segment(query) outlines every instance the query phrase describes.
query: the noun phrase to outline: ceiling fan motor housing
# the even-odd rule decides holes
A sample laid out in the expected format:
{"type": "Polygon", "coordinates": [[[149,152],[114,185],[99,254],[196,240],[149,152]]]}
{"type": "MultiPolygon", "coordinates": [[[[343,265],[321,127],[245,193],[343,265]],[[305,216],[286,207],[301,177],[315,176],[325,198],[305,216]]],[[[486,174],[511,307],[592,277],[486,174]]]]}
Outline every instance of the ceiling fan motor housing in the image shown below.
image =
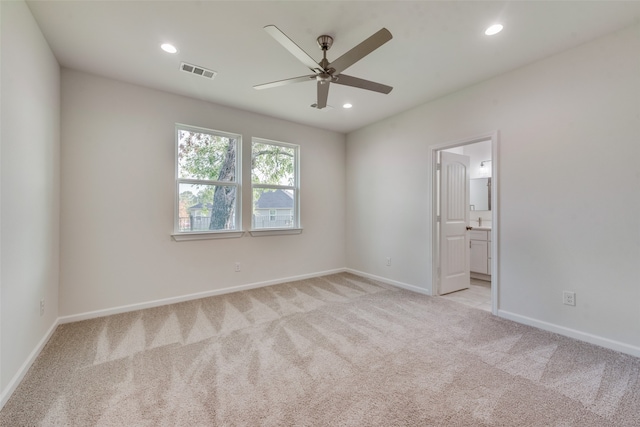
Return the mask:
{"type": "Polygon", "coordinates": [[[333,79],[332,75],[328,73],[324,72],[317,74],[316,79],[316,80],[322,84],[325,84],[331,82],[333,79]]]}

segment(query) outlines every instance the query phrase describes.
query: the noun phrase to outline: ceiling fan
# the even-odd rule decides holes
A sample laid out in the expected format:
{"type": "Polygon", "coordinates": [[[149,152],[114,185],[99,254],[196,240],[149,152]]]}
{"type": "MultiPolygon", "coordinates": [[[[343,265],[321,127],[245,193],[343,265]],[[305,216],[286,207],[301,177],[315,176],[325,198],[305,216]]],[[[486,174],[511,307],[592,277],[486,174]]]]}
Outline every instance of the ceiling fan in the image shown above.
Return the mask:
{"type": "Polygon", "coordinates": [[[319,109],[326,108],[330,83],[334,83],[387,94],[394,88],[390,86],[342,74],[343,71],[393,38],[391,34],[387,29],[383,28],[332,62],[328,61],[326,55],[333,43],[333,37],[326,35],[322,35],[317,38],[317,42],[323,53],[323,59],[318,63],[304,51],[286,35],[274,25],[268,25],[263,28],[277,41],[313,72],[313,74],[257,85],[253,87],[259,90],[313,80],[317,80],[317,101],[313,106],[319,109]]]}

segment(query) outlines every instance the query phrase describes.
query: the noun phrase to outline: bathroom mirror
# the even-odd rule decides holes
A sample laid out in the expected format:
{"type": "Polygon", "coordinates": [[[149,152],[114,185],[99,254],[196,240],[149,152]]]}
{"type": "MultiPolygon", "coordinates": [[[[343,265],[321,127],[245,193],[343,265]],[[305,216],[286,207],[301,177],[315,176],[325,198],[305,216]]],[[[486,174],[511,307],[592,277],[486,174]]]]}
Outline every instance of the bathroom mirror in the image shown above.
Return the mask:
{"type": "Polygon", "coordinates": [[[491,177],[485,178],[470,179],[470,210],[483,211],[491,211],[491,177]]]}

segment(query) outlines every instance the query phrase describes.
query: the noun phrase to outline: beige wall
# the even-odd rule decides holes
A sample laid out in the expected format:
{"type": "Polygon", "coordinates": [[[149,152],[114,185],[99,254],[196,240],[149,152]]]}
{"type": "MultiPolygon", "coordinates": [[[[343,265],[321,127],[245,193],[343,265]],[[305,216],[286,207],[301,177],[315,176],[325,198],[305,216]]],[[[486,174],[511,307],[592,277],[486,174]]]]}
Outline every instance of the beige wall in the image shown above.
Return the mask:
{"type": "Polygon", "coordinates": [[[60,177],[60,99],[59,86],[60,72],[57,62],[25,3],[1,1],[0,5],[1,19],[1,70],[0,89],[1,93],[0,210],[1,227],[0,236],[0,408],[23,373],[23,365],[54,324],[58,316],[59,217],[60,177]],[[40,316],[40,299],[45,299],[45,314],[40,316]]]}
{"type": "MultiPolygon", "coordinates": [[[[345,252],[344,228],[345,196],[344,182],[345,135],[309,127],[103,78],[72,70],[62,69],[62,194],[60,304],[60,316],[68,316],[275,280],[344,268],[345,252]],[[179,242],[172,241],[174,214],[174,194],[175,122],[239,134],[243,136],[243,153],[250,153],[250,138],[255,137],[300,144],[301,168],[301,214],[302,234],[293,235],[179,242]],[[234,272],[235,262],[241,262],[242,272],[234,272]]],[[[243,226],[250,229],[250,157],[245,154],[243,165],[243,226]]]]}
{"type": "Polygon", "coordinates": [[[430,166],[427,160],[431,146],[499,131],[499,309],[502,316],[640,355],[640,60],[640,26],[635,26],[468,88],[347,135],[347,264],[350,268],[428,291],[432,291],[430,166]],[[576,307],[562,305],[562,290],[576,291],[576,307]],[[384,266],[385,257],[393,257],[392,267],[384,266]]]}

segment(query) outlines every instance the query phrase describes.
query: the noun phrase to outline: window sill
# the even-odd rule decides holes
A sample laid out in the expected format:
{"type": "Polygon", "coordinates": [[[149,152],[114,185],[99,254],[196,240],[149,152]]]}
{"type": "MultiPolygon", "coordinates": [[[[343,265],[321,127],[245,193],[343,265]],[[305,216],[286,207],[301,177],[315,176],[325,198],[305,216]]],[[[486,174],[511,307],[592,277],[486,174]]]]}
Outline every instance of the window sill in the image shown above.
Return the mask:
{"type": "Polygon", "coordinates": [[[239,238],[244,235],[244,231],[217,231],[215,232],[198,232],[184,233],[172,234],[172,238],[177,242],[184,241],[203,240],[214,239],[239,238]]]}
{"type": "Polygon", "coordinates": [[[302,228],[288,228],[284,229],[253,229],[248,232],[254,237],[264,236],[283,235],[302,234],[302,228]]]}

